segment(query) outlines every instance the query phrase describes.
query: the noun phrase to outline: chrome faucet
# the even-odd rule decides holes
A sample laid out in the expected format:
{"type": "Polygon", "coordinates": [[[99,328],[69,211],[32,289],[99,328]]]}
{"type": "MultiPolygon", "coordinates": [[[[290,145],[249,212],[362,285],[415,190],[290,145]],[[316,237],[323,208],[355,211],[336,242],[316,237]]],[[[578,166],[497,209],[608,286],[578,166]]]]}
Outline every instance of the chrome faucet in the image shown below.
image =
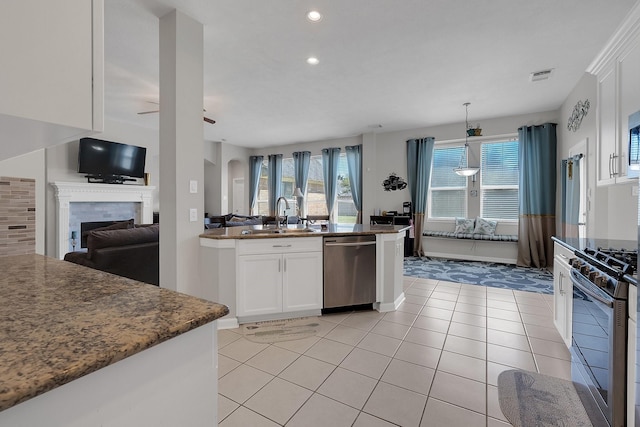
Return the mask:
{"type": "Polygon", "coordinates": [[[285,205],[286,209],[290,209],[289,203],[288,202],[285,197],[281,196],[277,199],[275,209],[275,216],[276,228],[280,229],[279,208],[280,202],[281,200],[285,202],[285,205]]]}

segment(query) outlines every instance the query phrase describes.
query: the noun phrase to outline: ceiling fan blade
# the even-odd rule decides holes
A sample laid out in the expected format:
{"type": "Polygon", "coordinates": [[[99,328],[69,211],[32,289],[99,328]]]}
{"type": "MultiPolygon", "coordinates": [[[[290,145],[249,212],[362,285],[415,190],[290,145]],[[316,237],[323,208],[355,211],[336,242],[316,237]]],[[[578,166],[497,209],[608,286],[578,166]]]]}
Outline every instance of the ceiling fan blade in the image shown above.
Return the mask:
{"type": "MultiPolygon", "coordinates": [[[[142,115],[155,113],[159,113],[159,110],[151,110],[149,111],[145,111],[136,113],[139,115],[142,115]]],[[[215,124],[216,122],[216,121],[207,117],[203,116],[203,120],[208,123],[211,124],[215,124]]]]}

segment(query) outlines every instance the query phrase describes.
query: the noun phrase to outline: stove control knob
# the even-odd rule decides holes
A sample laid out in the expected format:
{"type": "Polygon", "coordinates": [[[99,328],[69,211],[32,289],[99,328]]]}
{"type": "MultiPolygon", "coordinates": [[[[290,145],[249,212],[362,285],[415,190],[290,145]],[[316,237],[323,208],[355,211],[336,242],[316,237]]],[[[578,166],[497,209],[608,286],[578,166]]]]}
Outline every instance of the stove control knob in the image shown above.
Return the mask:
{"type": "Polygon", "coordinates": [[[597,274],[594,281],[593,281],[598,287],[605,288],[607,287],[607,280],[606,276],[598,275],[597,274]]]}
{"type": "Polygon", "coordinates": [[[573,259],[571,263],[572,267],[578,269],[580,268],[581,264],[581,262],[577,259],[573,259]]]}
{"type": "Polygon", "coordinates": [[[585,264],[583,264],[580,268],[580,272],[585,276],[589,274],[590,270],[589,265],[585,264]]]}

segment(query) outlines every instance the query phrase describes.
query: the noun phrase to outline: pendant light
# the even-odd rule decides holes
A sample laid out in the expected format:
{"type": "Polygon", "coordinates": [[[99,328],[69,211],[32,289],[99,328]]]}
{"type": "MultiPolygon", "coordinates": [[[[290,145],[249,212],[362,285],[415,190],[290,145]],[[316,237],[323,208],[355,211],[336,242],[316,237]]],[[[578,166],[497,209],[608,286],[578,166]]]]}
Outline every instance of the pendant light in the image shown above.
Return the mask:
{"type": "Polygon", "coordinates": [[[468,107],[471,103],[467,102],[463,104],[466,110],[465,123],[465,141],[464,150],[462,154],[458,166],[452,170],[458,175],[467,177],[476,175],[480,168],[478,167],[472,167],[468,165],[469,154],[468,133],[469,126],[468,121],[468,107]]]}

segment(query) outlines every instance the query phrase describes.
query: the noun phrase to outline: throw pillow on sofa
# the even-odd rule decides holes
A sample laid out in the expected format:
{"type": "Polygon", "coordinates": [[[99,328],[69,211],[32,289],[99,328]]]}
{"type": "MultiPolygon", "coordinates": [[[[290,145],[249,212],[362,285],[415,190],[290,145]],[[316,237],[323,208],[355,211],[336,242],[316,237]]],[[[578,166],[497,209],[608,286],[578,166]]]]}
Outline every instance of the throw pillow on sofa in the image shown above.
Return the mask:
{"type": "Polygon", "coordinates": [[[88,251],[87,258],[91,260],[95,250],[104,248],[154,242],[159,240],[159,224],[154,224],[147,227],[142,227],[126,229],[91,231],[87,237],[87,247],[88,251]]]}
{"type": "Polygon", "coordinates": [[[457,234],[460,233],[464,234],[473,233],[474,231],[475,223],[474,219],[460,218],[455,218],[456,225],[455,227],[455,231],[453,231],[457,234]]]}
{"type": "Polygon", "coordinates": [[[489,220],[479,217],[476,218],[475,228],[473,232],[474,234],[489,235],[494,235],[497,225],[497,221],[489,220]]]}

